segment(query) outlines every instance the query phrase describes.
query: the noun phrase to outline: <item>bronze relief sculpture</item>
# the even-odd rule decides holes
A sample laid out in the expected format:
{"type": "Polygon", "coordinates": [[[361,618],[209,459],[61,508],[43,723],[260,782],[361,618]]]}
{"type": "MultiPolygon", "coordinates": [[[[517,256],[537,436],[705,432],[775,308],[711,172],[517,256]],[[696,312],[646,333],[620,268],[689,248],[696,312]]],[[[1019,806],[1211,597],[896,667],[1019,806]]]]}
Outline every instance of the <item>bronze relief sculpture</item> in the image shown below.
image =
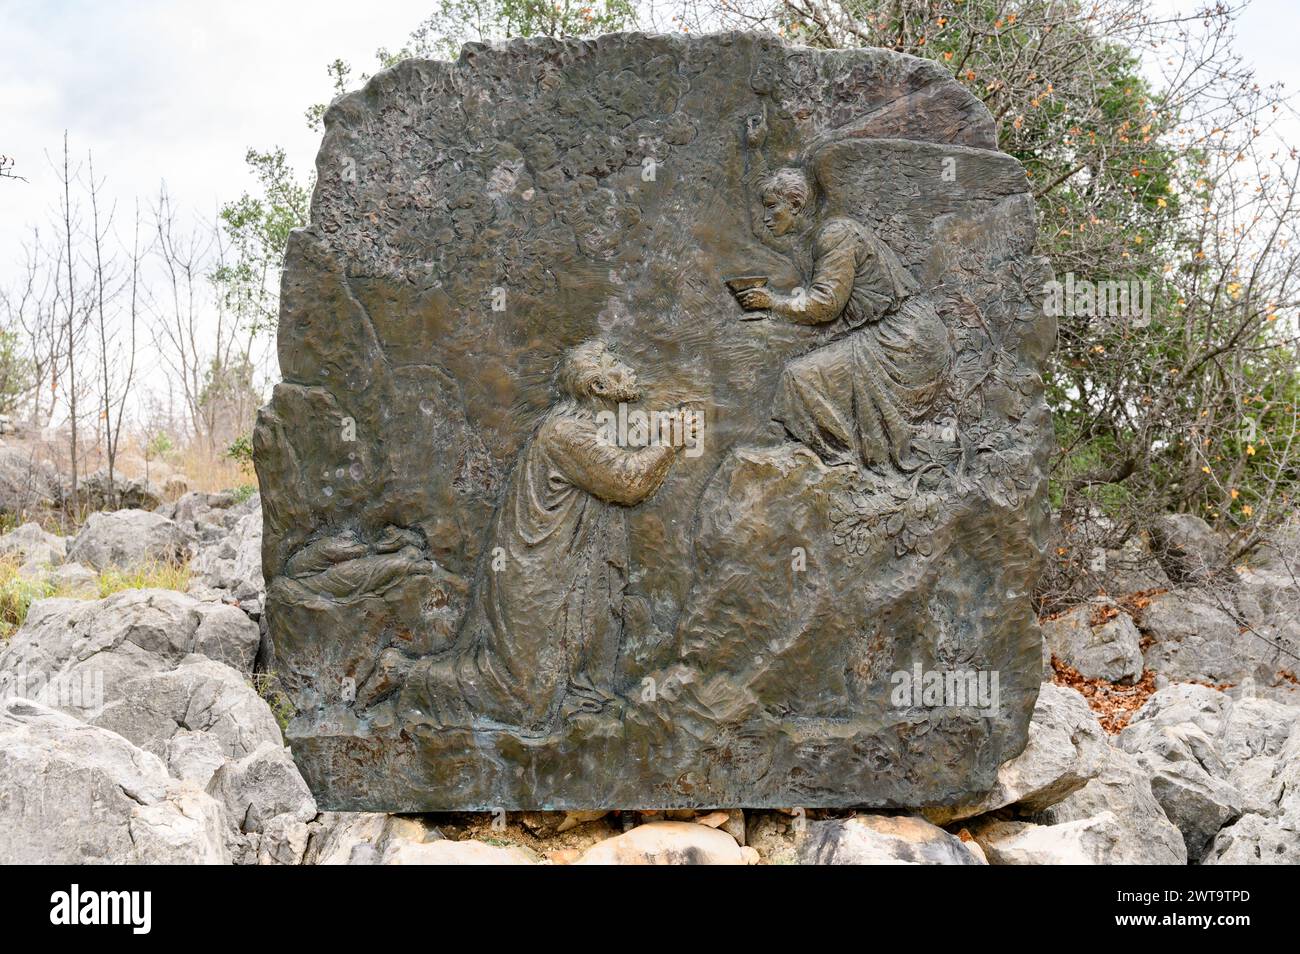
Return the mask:
{"type": "Polygon", "coordinates": [[[330,107],[311,224],[290,240],[280,328],[282,383],[260,417],[254,445],[264,498],[267,615],[276,669],[297,710],[287,737],[321,805],[338,810],[948,804],[987,789],[999,764],[1022,748],[1042,663],[1029,595],[1046,540],[1045,470],[1050,431],[1038,373],[1055,333],[1038,302],[1048,271],[1032,251],[1035,215],[1022,168],[996,149],[988,112],[932,64],[876,49],[834,53],[786,47],[770,36],[733,34],[705,37],[620,35],[589,41],[537,39],[466,48],[458,62],[405,61],[330,107]],[[959,686],[967,675],[995,676],[997,701],[898,695],[893,679],[916,671],[959,686]]]}
{"type": "MultiPolygon", "coordinates": [[[[825,214],[830,203],[803,167],[786,167],[767,175],[760,151],[754,164],[761,203],[761,227],[773,239],[791,238],[811,263],[811,278],[791,294],[778,295],[765,285],[736,292],[741,307],[805,325],[841,324],[843,336],[792,362],[781,376],[773,416],[793,438],[807,445],[828,465],[853,464],[867,471],[909,473],[921,466],[913,457],[911,424],[928,416],[946,385],[953,354],[948,330],[894,252],[861,223],[846,216],[825,214]]],[[[760,114],[747,124],[747,145],[759,151],[766,137],[766,119],[760,114]]]]}
{"type": "Polygon", "coordinates": [[[468,725],[478,717],[540,733],[551,729],[558,720],[580,712],[598,713],[619,703],[615,679],[623,625],[623,597],[628,571],[628,537],[624,510],[650,498],[664,481],[683,444],[625,448],[601,438],[597,416],[601,407],[639,399],[635,373],[599,340],[575,346],[564,356],[557,379],[562,398],[548,413],[518,459],[494,524],[492,562],[466,618],[463,645],[451,655],[419,661],[405,681],[404,702],[432,713],[442,725],[468,725]]]}

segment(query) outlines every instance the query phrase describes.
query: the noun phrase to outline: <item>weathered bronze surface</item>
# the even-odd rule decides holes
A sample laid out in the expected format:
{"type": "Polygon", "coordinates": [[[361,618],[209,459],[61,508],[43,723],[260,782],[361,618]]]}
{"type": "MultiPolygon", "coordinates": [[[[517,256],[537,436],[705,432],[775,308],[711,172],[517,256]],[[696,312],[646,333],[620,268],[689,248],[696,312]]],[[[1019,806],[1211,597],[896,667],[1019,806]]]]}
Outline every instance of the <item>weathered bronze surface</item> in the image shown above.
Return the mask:
{"type": "Polygon", "coordinates": [[[1056,333],[1039,304],[1048,269],[1032,252],[1036,217],[1023,168],[996,148],[988,112],[934,64],[884,51],[827,52],[784,47],[772,37],[737,34],[701,37],[628,35],[467,47],[457,63],[407,60],[330,107],[309,226],[290,239],[278,341],[283,380],[256,427],[273,665],[298,708],[288,738],[323,808],[386,811],[706,806],[942,805],[969,799],[991,785],[997,765],[1022,749],[1041,671],[1040,636],[1029,604],[1047,529],[1045,461],[1051,437],[1039,373],[1056,333]]]}

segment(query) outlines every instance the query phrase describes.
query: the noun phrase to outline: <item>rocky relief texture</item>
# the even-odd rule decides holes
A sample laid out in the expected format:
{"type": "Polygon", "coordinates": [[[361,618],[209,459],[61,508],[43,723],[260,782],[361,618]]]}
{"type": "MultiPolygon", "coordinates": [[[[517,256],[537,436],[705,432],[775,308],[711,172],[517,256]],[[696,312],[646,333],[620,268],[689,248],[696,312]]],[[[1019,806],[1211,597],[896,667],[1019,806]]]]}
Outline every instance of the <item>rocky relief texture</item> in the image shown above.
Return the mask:
{"type": "Polygon", "coordinates": [[[264,517],[265,610],[278,673],[297,708],[287,739],[321,807],[332,810],[552,809],[858,805],[936,807],[976,802],[995,783],[998,765],[1022,751],[1039,686],[1042,640],[1029,603],[1047,532],[1045,463],[1051,437],[1039,373],[1056,333],[1040,305],[1047,264],[1032,253],[1036,219],[1023,168],[996,148],[990,115],[934,64],[880,50],[829,52],[784,47],[773,37],[736,34],[701,37],[624,35],[466,47],[457,63],[407,60],[335,103],[327,115],[310,226],[290,238],[278,349],[284,382],[259,417],[255,445],[264,517]],[[996,708],[897,696],[897,672],[995,674],[996,708]],[[634,411],[676,415],[663,441],[608,425],[634,411]]]}

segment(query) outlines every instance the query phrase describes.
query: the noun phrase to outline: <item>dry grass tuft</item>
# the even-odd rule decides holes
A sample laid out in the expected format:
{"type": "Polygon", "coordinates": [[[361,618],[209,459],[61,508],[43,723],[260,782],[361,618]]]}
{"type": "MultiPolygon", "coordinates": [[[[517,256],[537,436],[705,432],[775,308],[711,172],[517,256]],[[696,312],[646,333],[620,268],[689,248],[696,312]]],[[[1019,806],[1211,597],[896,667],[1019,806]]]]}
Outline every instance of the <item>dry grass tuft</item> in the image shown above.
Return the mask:
{"type": "Polygon", "coordinates": [[[32,603],[40,599],[63,597],[84,599],[103,598],[124,590],[157,588],[184,591],[188,586],[192,575],[188,564],[151,563],[129,570],[108,569],[98,574],[98,596],[93,597],[58,586],[48,578],[23,576],[20,571],[21,565],[16,556],[0,557],[0,640],[7,640],[24,622],[32,603]]]}
{"type": "Polygon", "coordinates": [[[179,563],[151,562],[128,570],[108,569],[100,573],[98,581],[100,599],[121,591],[131,589],[165,589],[183,591],[187,589],[192,575],[188,563],[179,563]]]}

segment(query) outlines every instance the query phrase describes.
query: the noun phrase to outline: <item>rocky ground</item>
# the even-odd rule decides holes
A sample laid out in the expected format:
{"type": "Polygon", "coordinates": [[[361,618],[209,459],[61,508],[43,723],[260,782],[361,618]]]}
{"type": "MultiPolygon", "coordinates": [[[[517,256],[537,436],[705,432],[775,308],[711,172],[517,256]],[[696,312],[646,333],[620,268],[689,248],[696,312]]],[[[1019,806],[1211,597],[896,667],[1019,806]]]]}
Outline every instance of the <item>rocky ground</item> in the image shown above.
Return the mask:
{"type": "Polygon", "coordinates": [[[977,803],[913,816],[844,811],[537,812],[424,816],[320,812],[284,745],[262,644],[261,516],[258,498],[189,492],[173,503],[94,514],[73,538],[61,538],[29,523],[0,538],[0,555],[19,562],[23,576],[57,583],[60,596],[35,602],[19,630],[0,646],[0,854],[2,862],[285,864],[829,864],[1300,863],[1300,694],[1291,665],[1300,623],[1300,586],[1283,563],[1265,561],[1216,580],[1198,571],[1216,541],[1183,517],[1165,527],[1159,561],[1111,586],[1112,593],[1045,622],[1044,681],[1024,753],[1001,767],[996,787],[977,803]],[[95,600],[98,572],[178,559],[191,561],[189,592],[139,588],[95,600]]]}

